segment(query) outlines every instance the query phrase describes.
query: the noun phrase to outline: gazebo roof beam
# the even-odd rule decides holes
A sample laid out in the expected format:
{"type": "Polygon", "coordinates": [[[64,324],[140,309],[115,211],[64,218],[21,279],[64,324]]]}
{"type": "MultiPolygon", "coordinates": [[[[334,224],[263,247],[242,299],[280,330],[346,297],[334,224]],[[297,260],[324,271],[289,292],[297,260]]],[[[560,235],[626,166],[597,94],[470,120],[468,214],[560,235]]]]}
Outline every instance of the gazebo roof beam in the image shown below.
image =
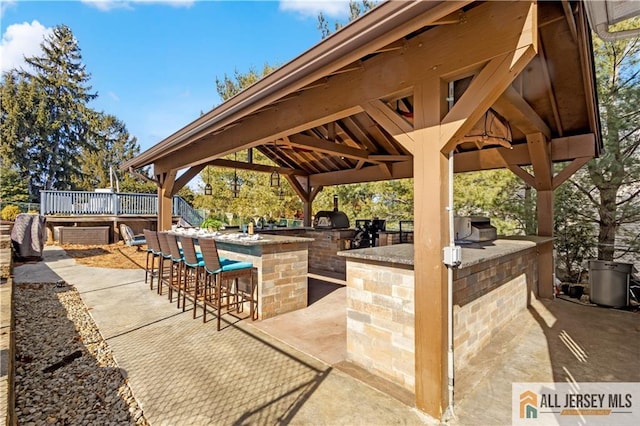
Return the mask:
{"type": "Polygon", "coordinates": [[[254,171],[269,173],[276,171],[280,174],[287,175],[301,175],[305,176],[309,174],[302,170],[282,167],[265,165],[261,164],[236,161],[224,159],[217,159],[207,163],[207,165],[215,166],[216,167],[231,168],[254,171]]]}

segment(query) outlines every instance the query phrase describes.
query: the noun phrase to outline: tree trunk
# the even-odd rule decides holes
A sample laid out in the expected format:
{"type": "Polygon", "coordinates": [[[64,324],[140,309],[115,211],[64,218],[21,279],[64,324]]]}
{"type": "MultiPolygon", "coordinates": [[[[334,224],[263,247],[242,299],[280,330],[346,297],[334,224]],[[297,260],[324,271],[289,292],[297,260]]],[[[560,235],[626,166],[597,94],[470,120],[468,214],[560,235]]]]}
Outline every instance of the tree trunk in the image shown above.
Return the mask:
{"type": "Polygon", "coordinates": [[[611,261],[614,259],[614,249],[616,237],[617,225],[616,217],[617,207],[616,203],[617,189],[614,187],[600,188],[600,195],[601,203],[599,206],[600,221],[599,226],[598,251],[598,259],[602,260],[611,261]]]}

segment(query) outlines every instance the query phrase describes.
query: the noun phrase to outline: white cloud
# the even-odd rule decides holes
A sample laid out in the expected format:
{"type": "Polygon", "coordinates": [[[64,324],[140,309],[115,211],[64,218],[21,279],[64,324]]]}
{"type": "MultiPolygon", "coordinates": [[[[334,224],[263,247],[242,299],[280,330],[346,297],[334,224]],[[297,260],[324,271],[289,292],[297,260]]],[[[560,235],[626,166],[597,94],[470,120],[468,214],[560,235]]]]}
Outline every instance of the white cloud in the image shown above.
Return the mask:
{"type": "Polygon", "coordinates": [[[92,7],[94,7],[102,11],[107,11],[120,8],[132,8],[132,5],[137,3],[154,4],[166,4],[175,7],[190,7],[196,0],[80,0],[84,3],[92,7]]]}
{"type": "Polygon", "coordinates": [[[40,44],[44,41],[44,37],[52,33],[53,28],[46,28],[36,20],[30,23],[26,22],[19,24],[13,24],[7,27],[3,35],[0,45],[0,63],[2,72],[7,71],[13,68],[19,68],[25,65],[24,57],[37,56],[41,54],[40,44]]]}
{"type": "Polygon", "coordinates": [[[348,0],[280,0],[280,10],[285,11],[291,11],[299,14],[305,17],[316,17],[321,12],[325,15],[332,18],[343,18],[349,15],[349,4],[348,0]]]}
{"type": "Polygon", "coordinates": [[[116,93],[112,91],[110,91],[107,93],[110,98],[115,101],[118,102],[120,101],[120,99],[116,93]]]}

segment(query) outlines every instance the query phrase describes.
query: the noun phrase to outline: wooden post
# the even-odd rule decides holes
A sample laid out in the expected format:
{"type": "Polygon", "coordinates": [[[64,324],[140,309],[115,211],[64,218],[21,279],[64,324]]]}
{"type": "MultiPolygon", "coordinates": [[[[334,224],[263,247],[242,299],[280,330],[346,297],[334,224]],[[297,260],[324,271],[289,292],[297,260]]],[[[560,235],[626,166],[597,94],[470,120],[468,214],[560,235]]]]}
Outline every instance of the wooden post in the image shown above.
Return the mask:
{"type": "MultiPolygon", "coordinates": [[[[538,259],[538,296],[542,298],[553,298],[554,276],[553,241],[550,241],[539,246],[538,259]]],[[[538,190],[537,195],[537,207],[538,235],[552,237],[553,235],[553,198],[554,194],[553,190],[538,190]]]]}
{"type": "Polygon", "coordinates": [[[158,187],[158,215],[157,230],[162,231],[171,230],[173,213],[172,209],[173,205],[173,188],[175,181],[176,171],[171,171],[169,172],[161,173],[158,177],[159,186],[158,187]]]}
{"type": "MultiPolygon", "coordinates": [[[[553,204],[553,173],[551,161],[551,152],[548,139],[541,133],[527,134],[527,142],[533,167],[537,192],[537,208],[538,236],[553,237],[553,215],[554,211],[553,204]]],[[[553,255],[553,241],[539,245],[538,260],[538,296],[544,298],[553,298],[553,291],[554,262],[553,255]]]]}
{"type": "Polygon", "coordinates": [[[308,227],[312,226],[311,220],[312,212],[312,201],[307,201],[303,200],[303,226],[308,227]]]}
{"type": "Polygon", "coordinates": [[[440,122],[445,101],[440,80],[435,79],[416,88],[414,93],[415,105],[415,127],[420,130],[413,131],[414,181],[414,263],[415,285],[415,363],[416,379],[415,390],[417,407],[436,418],[441,418],[448,403],[447,388],[447,277],[446,268],[442,261],[442,249],[448,242],[447,208],[448,190],[448,161],[446,156],[441,153],[440,122]]]}

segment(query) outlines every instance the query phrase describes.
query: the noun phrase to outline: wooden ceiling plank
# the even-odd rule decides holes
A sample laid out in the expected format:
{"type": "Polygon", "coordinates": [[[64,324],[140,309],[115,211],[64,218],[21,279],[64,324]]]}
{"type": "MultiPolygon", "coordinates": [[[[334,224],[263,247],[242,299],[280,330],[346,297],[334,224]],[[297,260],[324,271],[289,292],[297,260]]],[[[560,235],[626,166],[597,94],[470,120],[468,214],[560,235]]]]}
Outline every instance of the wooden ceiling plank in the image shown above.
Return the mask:
{"type": "Polygon", "coordinates": [[[582,167],[590,161],[594,157],[579,157],[581,158],[576,158],[570,163],[561,171],[553,177],[553,189],[556,189],[574,174],[582,167]]]}
{"type": "Polygon", "coordinates": [[[545,122],[518,92],[510,85],[494,104],[493,107],[497,112],[508,120],[510,124],[518,128],[525,134],[540,132],[550,139],[551,137],[551,131],[545,122]]]}
{"type": "Polygon", "coordinates": [[[348,146],[327,141],[314,137],[301,134],[295,134],[289,136],[287,144],[295,148],[310,149],[317,152],[357,159],[367,158],[369,153],[365,150],[353,148],[348,146]]]}
{"type": "Polygon", "coordinates": [[[556,129],[559,136],[564,136],[564,131],[561,119],[559,112],[558,105],[554,90],[549,71],[548,64],[545,53],[544,46],[543,42],[540,36],[539,43],[538,52],[542,67],[542,71],[544,83],[547,88],[556,126],[556,129]]]}
{"type": "Polygon", "coordinates": [[[562,5],[565,16],[572,36],[575,43],[579,42],[578,41],[577,27],[573,13],[571,9],[571,6],[567,0],[562,0],[562,5]]]}
{"type": "MultiPolygon", "coordinates": [[[[376,152],[376,145],[372,141],[370,135],[365,131],[361,127],[358,120],[356,118],[359,116],[352,116],[340,120],[343,124],[343,130],[351,139],[359,141],[368,151],[372,152],[376,152]]],[[[369,117],[362,113],[362,115],[369,117]]]]}
{"type": "Polygon", "coordinates": [[[538,190],[552,190],[552,170],[550,149],[548,139],[541,133],[533,134],[527,135],[527,146],[528,146],[536,182],[535,188],[538,190]]]}

